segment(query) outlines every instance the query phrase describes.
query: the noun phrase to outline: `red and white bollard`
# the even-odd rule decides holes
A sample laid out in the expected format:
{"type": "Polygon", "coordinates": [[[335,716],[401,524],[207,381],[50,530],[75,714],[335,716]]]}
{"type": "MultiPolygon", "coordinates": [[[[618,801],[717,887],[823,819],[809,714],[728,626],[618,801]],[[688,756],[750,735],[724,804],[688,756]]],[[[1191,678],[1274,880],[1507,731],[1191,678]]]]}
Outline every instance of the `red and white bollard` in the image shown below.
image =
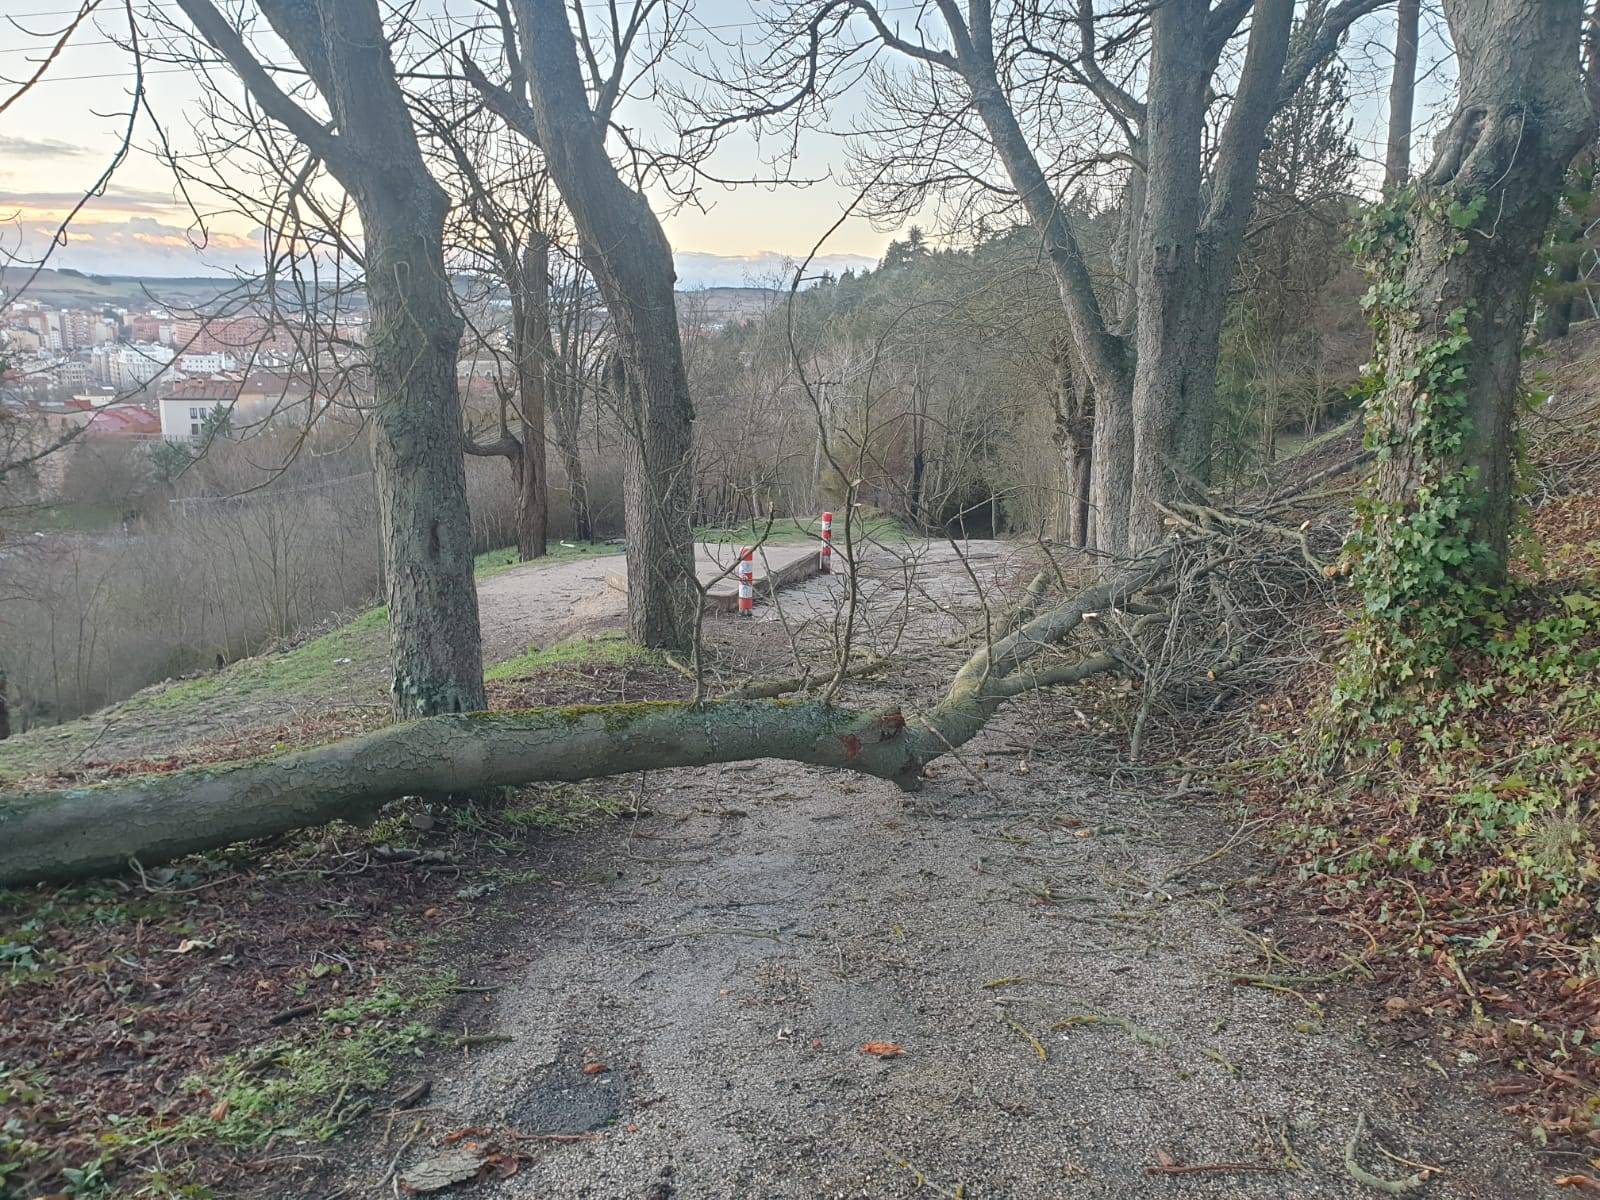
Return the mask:
{"type": "Polygon", "coordinates": [[[753,549],[749,547],[741,547],[736,570],[738,581],[738,610],[741,615],[753,616],[754,599],[753,576],[753,549]]]}
{"type": "Polygon", "coordinates": [[[822,540],[820,568],[821,573],[831,573],[833,512],[826,511],[821,514],[821,536],[822,540]]]}

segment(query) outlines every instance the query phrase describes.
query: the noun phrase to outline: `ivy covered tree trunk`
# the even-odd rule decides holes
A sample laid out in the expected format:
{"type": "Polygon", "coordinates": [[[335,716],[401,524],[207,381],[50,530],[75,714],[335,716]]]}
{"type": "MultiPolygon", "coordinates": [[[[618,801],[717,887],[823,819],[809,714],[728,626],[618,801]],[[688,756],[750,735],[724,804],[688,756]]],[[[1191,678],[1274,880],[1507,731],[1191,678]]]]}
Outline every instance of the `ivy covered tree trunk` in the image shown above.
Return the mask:
{"type": "Polygon", "coordinates": [[[1374,672],[1392,681],[1432,664],[1472,632],[1505,578],[1514,493],[1514,414],[1519,388],[1520,354],[1540,245],[1567,165],[1590,133],[1592,118],[1579,69],[1580,0],[1443,0],[1460,64],[1459,102],[1426,173],[1370,216],[1362,238],[1375,281],[1369,296],[1379,333],[1377,360],[1383,382],[1368,407],[1368,441],[1379,461],[1351,548],[1371,627],[1374,672]]]}

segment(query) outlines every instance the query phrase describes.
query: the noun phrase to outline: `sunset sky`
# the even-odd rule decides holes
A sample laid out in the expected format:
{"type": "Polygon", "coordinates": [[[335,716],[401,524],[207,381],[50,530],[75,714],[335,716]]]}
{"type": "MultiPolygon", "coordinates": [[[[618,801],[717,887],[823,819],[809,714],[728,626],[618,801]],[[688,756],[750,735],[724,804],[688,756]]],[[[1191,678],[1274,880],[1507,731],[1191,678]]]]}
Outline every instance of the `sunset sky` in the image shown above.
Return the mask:
{"type": "MultiPolygon", "coordinates": [[[[5,250],[35,252],[109,162],[125,127],[131,76],[123,7],[106,3],[106,13],[83,27],[38,85],[0,117],[0,234],[5,250]]],[[[240,217],[216,217],[202,233],[176,198],[171,173],[156,153],[157,120],[140,115],[131,153],[103,195],[88,202],[51,264],[116,274],[200,275],[258,264],[261,232],[240,217]]],[[[842,137],[817,132],[803,146],[804,174],[824,180],[809,187],[709,187],[701,195],[706,212],[685,207],[664,217],[686,282],[743,282],[743,277],[771,274],[781,256],[804,256],[839,217],[851,195],[840,180],[846,151],[842,137]]],[[[1393,16],[1382,12],[1354,31],[1347,52],[1358,109],[1355,134],[1365,158],[1377,158],[1393,16]]],[[[73,11],[70,0],[0,0],[0,75],[10,82],[26,78],[73,11]]],[[[146,81],[151,110],[178,151],[190,144],[199,83],[193,73],[171,63],[149,62],[146,81]]],[[[835,268],[879,258],[891,233],[854,217],[844,222],[823,247],[835,268]]],[[[752,0],[700,0],[693,16],[723,41],[754,38],[760,30],[752,0]]],[[[746,138],[730,141],[712,166],[724,177],[750,176],[763,170],[759,154],[746,138]]],[[[1436,114],[1447,99],[1435,68],[1424,84],[1424,117],[1436,114]]],[[[1443,43],[1434,29],[1423,46],[1424,70],[1444,57],[1443,43]]],[[[429,0],[435,13],[464,14],[468,0],[429,0]]],[[[848,127],[852,105],[846,104],[836,123],[848,127]]],[[[914,20],[914,5],[888,6],[914,20]]],[[[146,0],[136,0],[135,12],[146,12],[146,0]]],[[[15,82],[0,85],[8,96],[15,82]]]]}

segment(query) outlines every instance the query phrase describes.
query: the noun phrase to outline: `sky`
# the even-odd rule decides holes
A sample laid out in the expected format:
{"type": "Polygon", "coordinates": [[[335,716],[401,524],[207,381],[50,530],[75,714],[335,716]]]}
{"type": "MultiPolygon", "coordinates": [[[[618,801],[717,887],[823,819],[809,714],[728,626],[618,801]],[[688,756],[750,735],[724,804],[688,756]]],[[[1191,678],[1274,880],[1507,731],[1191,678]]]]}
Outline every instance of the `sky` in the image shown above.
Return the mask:
{"type": "MultiPolygon", "coordinates": [[[[81,28],[36,87],[0,116],[0,247],[43,246],[58,223],[105,168],[125,129],[131,78],[122,6],[105,0],[106,15],[81,28]]],[[[704,186],[694,207],[669,208],[662,196],[654,197],[679,258],[681,284],[688,286],[772,282],[788,259],[804,258],[825,237],[818,265],[837,270],[879,259],[892,233],[855,216],[839,221],[853,195],[843,181],[847,150],[843,137],[817,131],[804,140],[799,161],[810,186],[704,186]]],[[[177,203],[170,171],[154,151],[158,135],[154,120],[141,114],[131,152],[106,189],[79,213],[50,264],[106,274],[203,275],[256,267],[261,258],[261,231],[240,217],[210,220],[202,238],[186,208],[177,203]]],[[[1345,54],[1351,66],[1358,144],[1371,165],[1379,154],[1393,17],[1380,13],[1353,32],[1345,54]]],[[[71,18],[76,0],[0,0],[0,78],[14,82],[31,74],[57,31],[71,18]]],[[[194,119],[199,83],[191,72],[172,64],[149,63],[146,80],[150,106],[167,136],[182,150],[194,119]]],[[[756,0],[693,0],[693,18],[715,35],[701,34],[703,55],[727,54],[726,44],[759,36],[756,0]]],[[[1422,118],[1437,117],[1449,101],[1435,65],[1448,56],[1434,18],[1423,45],[1422,118]]],[[[742,135],[727,142],[708,167],[723,178],[749,178],[766,172],[759,150],[742,135]]],[[[466,12],[468,0],[423,0],[427,11],[466,12]]],[[[842,132],[861,102],[847,96],[835,121],[842,132]]],[[[644,125],[652,120],[647,103],[622,113],[644,125]]],[[[12,83],[0,83],[0,96],[14,91],[12,83]]]]}

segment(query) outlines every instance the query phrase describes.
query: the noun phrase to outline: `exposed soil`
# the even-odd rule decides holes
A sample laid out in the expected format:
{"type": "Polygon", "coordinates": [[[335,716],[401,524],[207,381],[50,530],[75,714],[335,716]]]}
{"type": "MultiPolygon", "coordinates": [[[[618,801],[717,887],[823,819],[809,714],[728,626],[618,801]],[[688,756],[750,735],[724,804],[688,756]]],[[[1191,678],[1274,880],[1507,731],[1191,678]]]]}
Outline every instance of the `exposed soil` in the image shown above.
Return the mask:
{"type": "Polygon", "coordinates": [[[608,585],[607,578],[623,569],[621,556],[602,556],[546,565],[537,563],[527,564],[497,574],[479,583],[479,601],[485,663],[498,662],[528,650],[529,645],[543,647],[572,636],[623,627],[626,615],[626,594],[608,585]]]}

